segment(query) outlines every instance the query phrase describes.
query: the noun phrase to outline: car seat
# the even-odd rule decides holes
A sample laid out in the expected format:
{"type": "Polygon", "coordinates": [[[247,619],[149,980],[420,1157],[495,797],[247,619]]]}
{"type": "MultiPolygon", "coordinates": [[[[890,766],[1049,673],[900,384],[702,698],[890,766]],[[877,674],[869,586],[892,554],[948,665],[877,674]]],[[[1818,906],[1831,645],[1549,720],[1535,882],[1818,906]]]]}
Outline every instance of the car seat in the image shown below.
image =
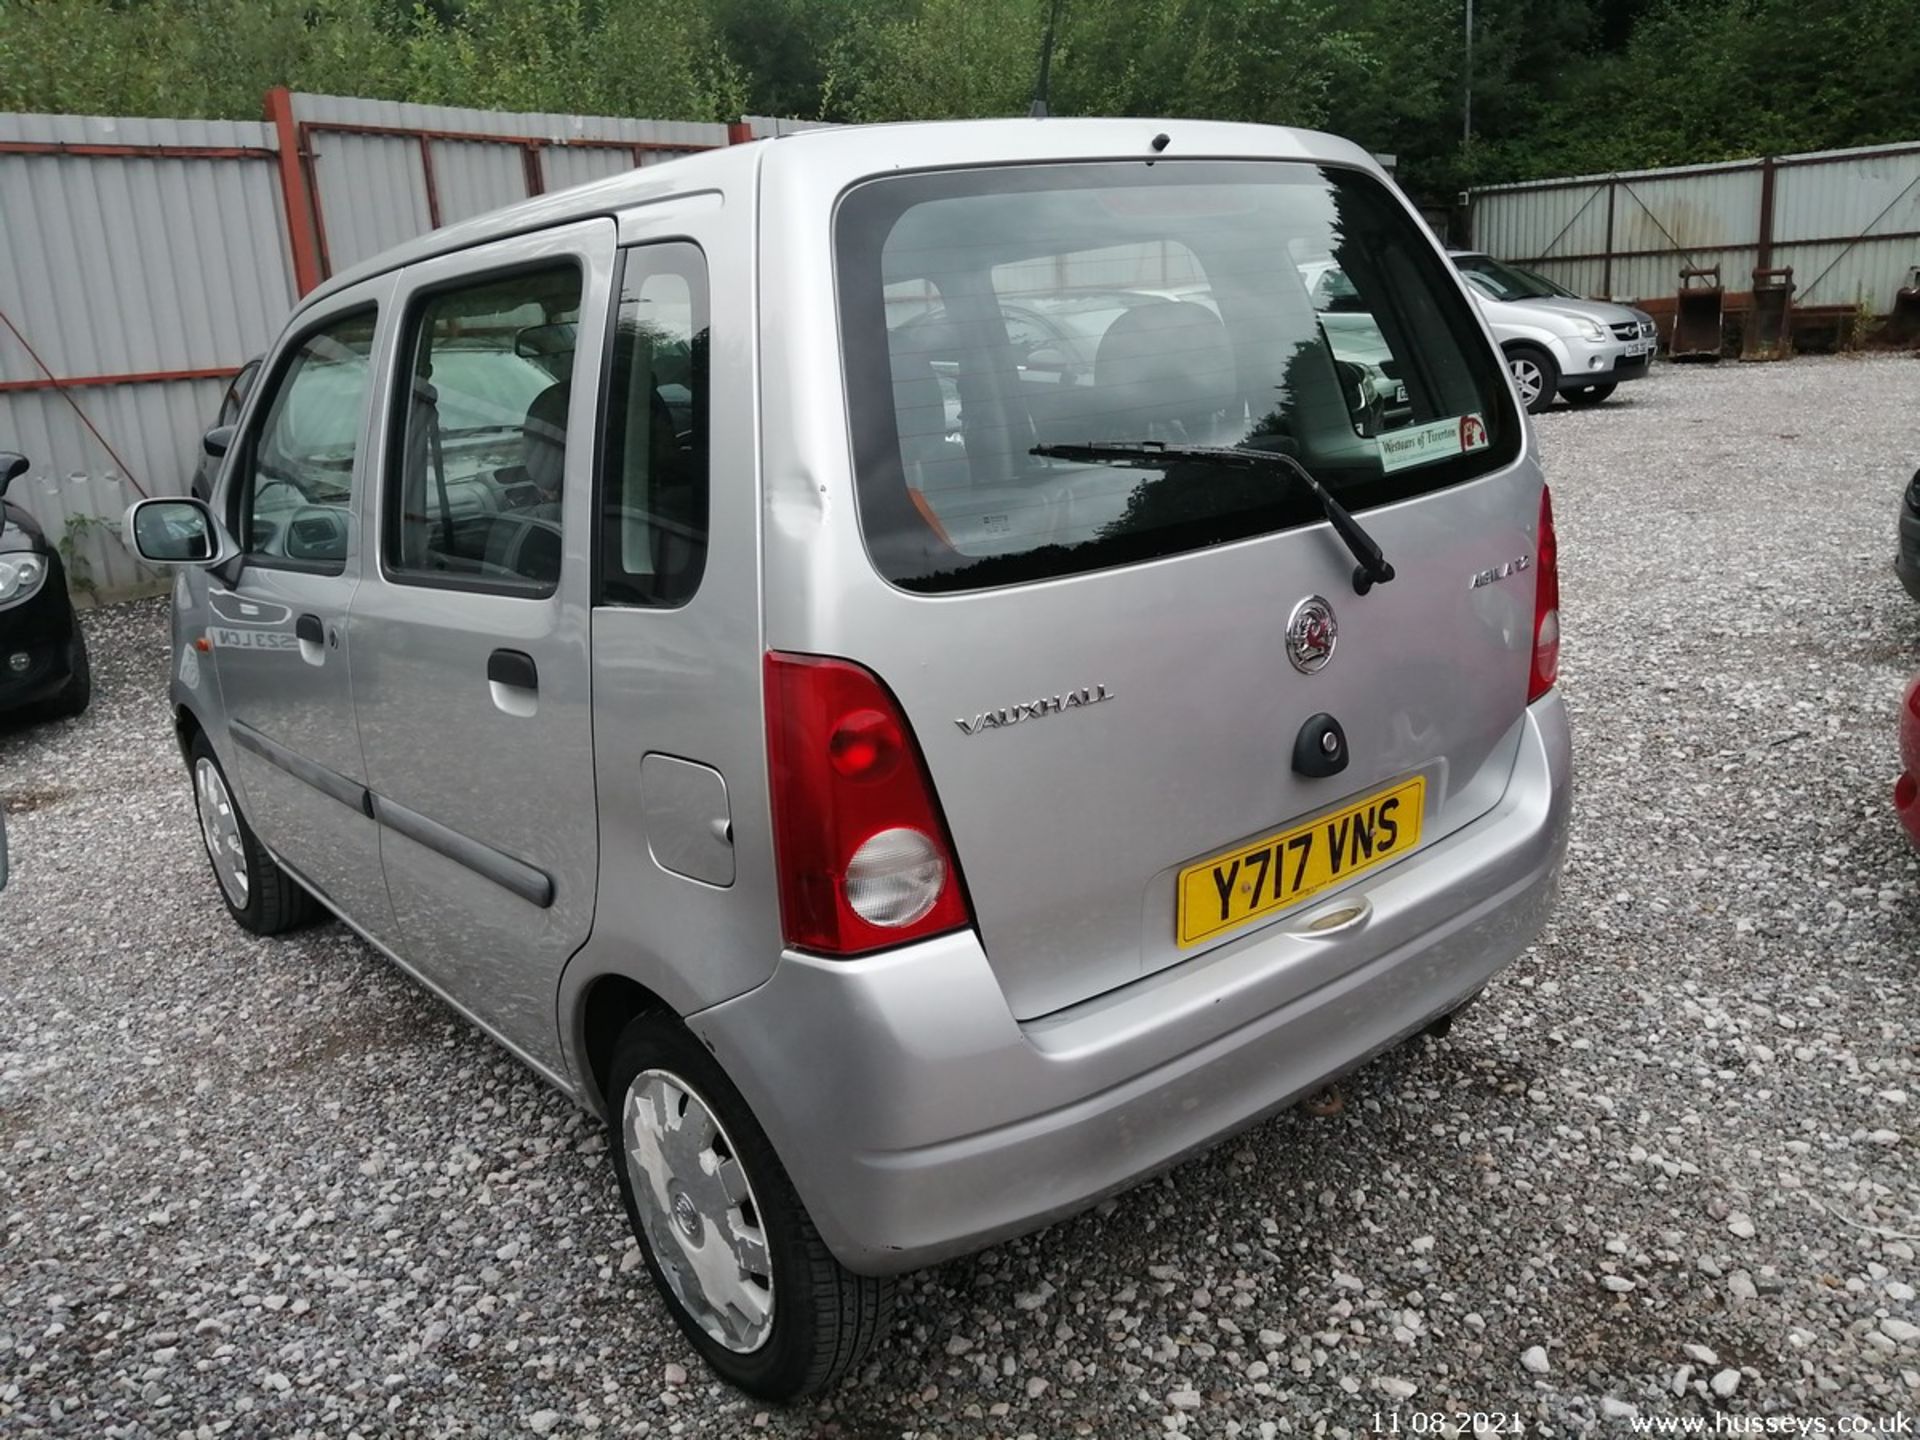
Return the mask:
{"type": "Polygon", "coordinates": [[[1086,438],[1100,440],[1158,439],[1186,443],[1210,443],[1224,414],[1238,406],[1240,399],[1234,351],[1222,321],[1203,304],[1167,301],[1133,307],[1116,319],[1101,338],[1095,356],[1094,381],[1104,398],[1099,413],[1105,433],[1086,438]]]}

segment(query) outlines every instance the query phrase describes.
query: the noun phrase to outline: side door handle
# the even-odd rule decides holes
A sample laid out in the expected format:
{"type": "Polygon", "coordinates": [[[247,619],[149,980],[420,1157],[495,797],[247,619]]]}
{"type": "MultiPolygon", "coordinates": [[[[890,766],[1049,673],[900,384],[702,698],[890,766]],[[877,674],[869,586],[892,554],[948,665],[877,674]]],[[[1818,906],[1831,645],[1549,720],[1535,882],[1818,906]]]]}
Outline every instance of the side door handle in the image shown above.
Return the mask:
{"type": "Polygon", "coordinates": [[[504,648],[492,650],[487,663],[487,677],[490,683],[536,692],[538,688],[537,668],[531,656],[523,652],[504,648]]]}
{"type": "Polygon", "coordinates": [[[503,713],[518,718],[530,718],[536,713],[538,684],[537,668],[531,656],[523,652],[504,648],[492,650],[487,663],[488,688],[494,706],[503,713]]]}
{"type": "Polygon", "coordinates": [[[297,617],[294,628],[300,656],[305,663],[315,667],[324,666],[326,659],[326,639],[325,628],[320,617],[312,613],[302,613],[297,617]]]}

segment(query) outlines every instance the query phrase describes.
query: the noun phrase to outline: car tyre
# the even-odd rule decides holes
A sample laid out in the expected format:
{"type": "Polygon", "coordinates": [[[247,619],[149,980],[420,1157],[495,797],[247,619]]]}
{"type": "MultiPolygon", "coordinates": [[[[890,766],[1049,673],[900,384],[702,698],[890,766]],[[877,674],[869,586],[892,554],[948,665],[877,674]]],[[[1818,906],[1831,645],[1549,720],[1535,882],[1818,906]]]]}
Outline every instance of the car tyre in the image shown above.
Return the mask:
{"type": "Polygon", "coordinates": [[[778,1403],[828,1388],[855,1369],[891,1326],[896,1298],[895,1280],[855,1275],[829,1252],[756,1119],[709,1051],[672,1016],[648,1012],[630,1021],[615,1045],[606,1088],[610,1154],[628,1217],[655,1286],[679,1327],[715,1374],[747,1393],[778,1403]]]}
{"type": "Polygon", "coordinates": [[[90,658],[81,626],[75,617],[69,651],[69,680],[65,687],[48,704],[48,710],[54,716],[64,718],[77,717],[89,707],[92,692],[90,658]]]}
{"type": "Polygon", "coordinates": [[[1564,399],[1571,405],[1578,407],[1586,407],[1597,406],[1610,398],[1617,388],[1617,382],[1584,386],[1562,392],[1564,399]]]}
{"type": "Polygon", "coordinates": [[[1516,345],[1507,352],[1507,363],[1521,401],[1528,413],[1541,414],[1551,406],[1557,392],[1559,373],[1552,357],[1544,351],[1532,346],[1516,345]]]}
{"type": "Polygon", "coordinates": [[[322,912],[316,899],[269,855],[244,819],[212,747],[203,734],[196,734],[189,749],[189,766],[203,842],[217,884],[230,915],[244,929],[263,936],[278,934],[312,922],[322,912]]]}

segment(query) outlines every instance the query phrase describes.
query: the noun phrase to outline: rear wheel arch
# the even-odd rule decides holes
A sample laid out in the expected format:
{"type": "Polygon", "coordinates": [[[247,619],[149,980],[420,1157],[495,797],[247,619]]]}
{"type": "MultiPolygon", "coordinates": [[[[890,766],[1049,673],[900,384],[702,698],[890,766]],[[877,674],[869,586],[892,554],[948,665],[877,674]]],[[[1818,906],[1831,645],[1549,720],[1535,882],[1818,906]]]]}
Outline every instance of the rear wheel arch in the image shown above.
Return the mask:
{"type": "Polygon", "coordinates": [[[592,1109],[604,1116],[606,1112],[606,1090],[611,1064],[621,1036],[630,1022],[642,1014],[657,1013],[678,1019],[677,1012],[656,993],[629,976],[610,971],[595,978],[584,990],[576,1012],[575,1029],[584,1062],[592,1109]]]}

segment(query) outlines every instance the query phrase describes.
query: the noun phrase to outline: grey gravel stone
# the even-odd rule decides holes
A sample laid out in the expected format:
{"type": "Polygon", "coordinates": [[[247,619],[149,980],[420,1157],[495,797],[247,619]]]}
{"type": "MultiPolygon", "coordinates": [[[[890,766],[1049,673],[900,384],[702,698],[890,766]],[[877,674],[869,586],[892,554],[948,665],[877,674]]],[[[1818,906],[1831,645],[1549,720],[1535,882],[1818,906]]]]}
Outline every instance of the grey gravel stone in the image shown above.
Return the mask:
{"type": "MultiPolygon", "coordinates": [[[[229,924],[208,875],[167,713],[165,609],[151,601],[84,614],[98,688],[78,721],[0,724],[0,779],[14,872],[0,903],[0,1433],[27,1437],[504,1435],[551,1413],[554,1435],[1067,1437],[1153,1434],[1368,1435],[1404,1380],[1416,1409],[1517,1411],[1529,1437],[1590,1434],[1626,1403],[1645,1415],[1733,1410],[1758,1416],[1910,1413],[1920,1390],[1915,1297],[1920,1181],[1906,1118],[1920,1089],[1917,862],[1888,810],[1900,687],[1920,662],[1920,611],[1888,572],[1901,486],[1920,459],[1920,362],[1900,357],[1657,369],[1600,408],[1539,417],[1561,541],[1564,694],[1575,724],[1577,810],[1561,901],[1545,932],[1440,1042],[1420,1038],[1343,1078],[1339,1117],[1286,1113],[1079,1218],[904,1281],[898,1325],[866,1369],[833,1395],[773,1410],[714,1383],[650,1290],[596,1126],[337,923],[262,942],[229,924]]],[[[1395,604],[1392,586],[1336,606],[1395,604]]]]}

